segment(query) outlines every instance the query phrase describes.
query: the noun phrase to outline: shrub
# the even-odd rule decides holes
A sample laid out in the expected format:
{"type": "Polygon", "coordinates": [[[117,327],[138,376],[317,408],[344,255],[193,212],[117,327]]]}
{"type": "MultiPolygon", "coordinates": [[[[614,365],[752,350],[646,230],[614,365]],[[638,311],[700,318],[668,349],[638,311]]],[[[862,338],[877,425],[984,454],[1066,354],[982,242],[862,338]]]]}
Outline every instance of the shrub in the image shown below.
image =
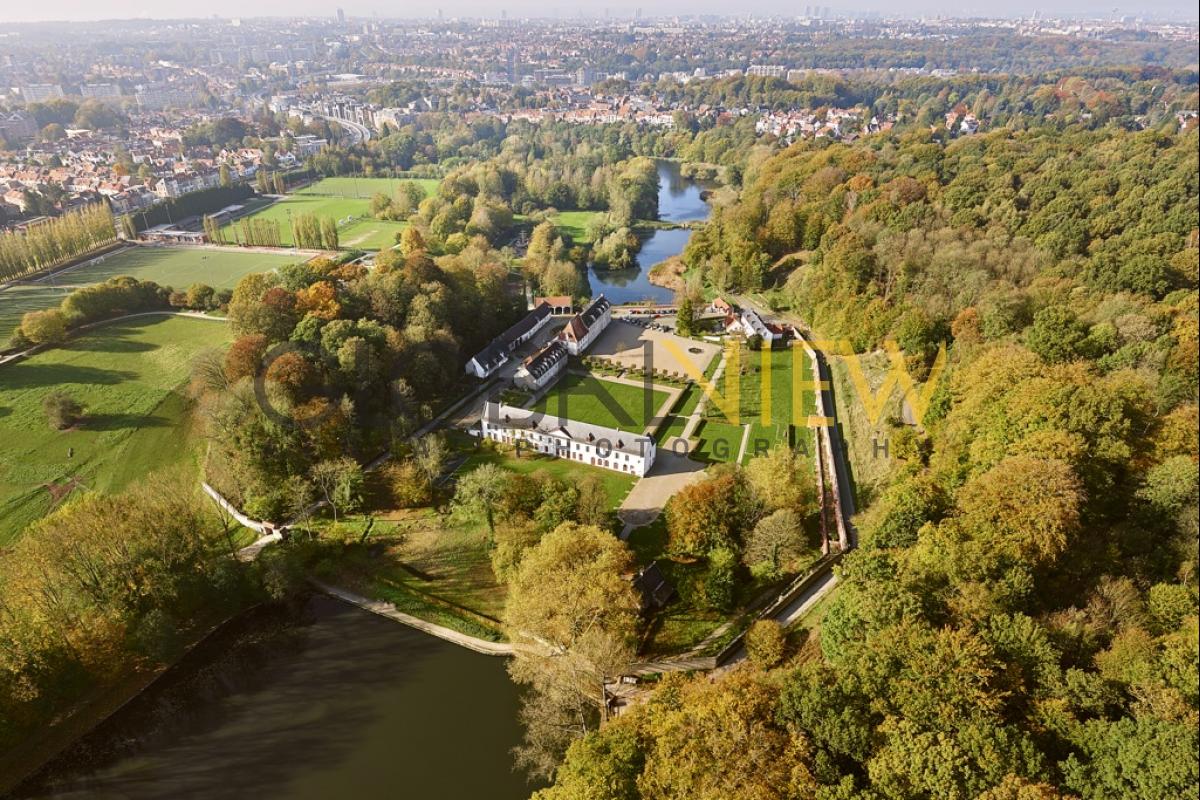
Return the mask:
{"type": "Polygon", "coordinates": [[[393,504],[398,508],[415,508],[429,505],[432,501],[432,488],[426,478],[412,461],[398,463],[394,462],[385,466],[381,472],[388,488],[393,504]]]}
{"type": "Polygon", "coordinates": [[[719,547],[709,552],[708,565],[704,580],[704,592],[706,604],[711,609],[726,611],[733,607],[735,597],[736,581],[735,569],[737,561],[735,553],[729,548],[719,547]]]}
{"type": "Polygon", "coordinates": [[[781,663],[786,653],[786,637],[780,624],[774,620],[762,619],[752,624],[745,636],[745,646],[751,662],[762,669],[770,669],[781,663]]]}
{"type": "Polygon", "coordinates": [[[25,339],[35,344],[52,344],[62,342],[66,337],[67,328],[65,316],[59,309],[51,309],[42,311],[30,311],[23,315],[21,326],[21,333],[25,339]]]}
{"type": "Polygon", "coordinates": [[[62,430],[72,427],[82,416],[83,409],[81,405],[64,391],[56,390],[46,395],[43,399],[42,404],[49,423],[55,430],[62,430]]]}

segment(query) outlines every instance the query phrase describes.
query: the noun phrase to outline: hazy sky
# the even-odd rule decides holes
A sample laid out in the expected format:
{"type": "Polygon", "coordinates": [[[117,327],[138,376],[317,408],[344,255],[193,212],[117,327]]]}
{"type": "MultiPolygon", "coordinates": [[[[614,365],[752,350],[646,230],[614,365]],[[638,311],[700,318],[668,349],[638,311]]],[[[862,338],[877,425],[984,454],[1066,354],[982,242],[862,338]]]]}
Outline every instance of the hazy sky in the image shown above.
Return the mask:
{"type": "MultiPolygon", "coordinates": [[[[427,3],[391,2],[384,0],[291,0],[208,0],[202,3],[186,0],[46,0],[37,2],[6,0],[0,4],[0,21],[77,20],[144,17],[165,18],[194,17],[202,9],[205,15],[244,16],[332,15],[339,3],[349,16],[424,17],[434,16],[439,6],[447,17],[458,15],[496,17],[503,8],[513,17],[525,15],[573,17],[582,11],[592,16],[602,16],[607,8],[613,16],[631,16],[639,4],[645,16],[680,14],[795,14],[803,12],[807,0],[624,0],[620,3],[607,3],[603,0],[570,3],[553,0],[431,0],[427,3]]],[[[1115,8],[1120,15],[1148,15],[1160,18],[1197,19],[1196,0],[1146,0],[1136,3],[1099,3],[1094,0],[1016,0],[999,4],[991,0],[911,0],[899,4],[885,0],[845,0],[840,4],[827,0],[814,0],[816,4],[847,13],[854,10],[907,15],[937,14],[961,16],[1026,16],[1039,9],[1043,15],[1056,13],[1093,16],[1111,16],[1115,8]]]]}

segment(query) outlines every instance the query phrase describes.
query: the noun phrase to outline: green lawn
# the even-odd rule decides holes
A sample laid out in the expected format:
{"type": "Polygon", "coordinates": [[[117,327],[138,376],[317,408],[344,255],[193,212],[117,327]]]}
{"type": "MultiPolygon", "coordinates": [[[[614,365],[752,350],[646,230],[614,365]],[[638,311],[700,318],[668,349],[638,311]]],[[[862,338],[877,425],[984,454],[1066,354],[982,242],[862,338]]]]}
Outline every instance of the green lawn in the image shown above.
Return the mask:
{"type": "Polygon", "coordinates": [[[492,463],[518,473],[529,474],[540,471],[570,483],[577,483],[586,476],[598,477],[608,494],[611,508],[616,509],[637,481],[636,477],[628,474],[580,463],[569,459],[526,453],[519,458],[489,449],[482,449],[472,455],[459,469],[460,475],[486,463],[492,463]]]}
{"type": "Polygon", "coordinates": [[[5,343],[19,324],[24,314],[30,311],[41,310],[58,306],[71,290],[46,283],[13,285],[0,291],[0,346],[5,343]]]}
{"type": "Polygon", "coordinates": [[[199,440],[192,427],[191,404],[183,392],[193,357],[203,348],[228,344],[232,335],[224,322],[175,317],[146,317],[105,326],[85,334],[64,347],[45,351],[25,360],[0,367],[0,544],[14,538],[28,524],[51,510],[51,486],[63,493],[73,486],[113,492],[154,470],[197,461],[199,440]],[[41,404],[46,392],[60,388],[85,406],[85,419],[72,431],[54,431],[48,425],[41,404]]]}
{"type": "Polygon", "coordinates": [[[592,241],[586,229],[591,220],[603,212],[591,211],[560,211],[552,219],[557,229],[561,232],[571,236],[575,243],[586,243],[592,241]]]}
{"type": "Polygon", "coordinates": [[[190,247],[135,247],[56,274],[48,280],[18,284],[0,292],[0,337],[6,337],[19,322],[24,312],[57,306],[70,289],[62,288],[96,284],[113,277],[126,275],[182,290],[195,283],[205,283],[217,289],[232,288],[243,275],[265,271],[296,261],[296,256],[190,247]]]}
{"type": "Polygon", "coordinates": [[[532,411],[640,434],[645,430],[669,395],[666,391],[650,390],[650,409],[645,408],[644,387],[569,373],[539,401],[533,406],[532,411]]]}
{"type": "Polygon", "coordinates": [[[781,350],[764,350],[755,352],[743,349],[740,355],[740,420],[729,420],[733,422],[779,425],[804,424],[815,409],[815,398],[811,389],[794,387],[794,379],[804,383],[811,383],[811,365],[802,348],[789,348],[781,350]],[[800,391],[799,413],[793,413],[793,391],[800,391]],[[763,419],[764,408],[769,412],[769,422],[763,419]]]}
{"type": "MultiPolygon", "coordinates": [[[[802,348],[755,351],[742,348],[736,364],[738,380],[738,417],[730,420],[725,413],[723,404],[710,400],[706,406],[706,421],[696,432],[701,441],[697,449],[697,456],[709,461],[732,461],[736,458],[741,439],[741,425],[752,425],[745,461],[752,456],[759,440],[769,441],[771,445],[788,443],[792,438],[791,427],[796,424],[804,425],[815,410],[815,395],[807,385],[811,383],[811,365],[802,348]],[[795,413],[794,395],[800,399],[795,413]],[[763,422],[764,409],[768,415],[769,422],[763,422]]],[[[726,372],[715,388],[722,397],[726,397],[726,372]]],[[[726,371],[734,369],[733,360],[726,359],[726,371]]]]}
{"type": "MultiPolygon", "coordinates": [[[[396,235],[407,226],[405,222],[374,219],[370,211],[370,200],[375,193],[392,194],[401,179],[379,178],[355,178],[339,177],[324,179],[253,214],[254,218],[273,220],[279,223],[281,243],[288,247],[293,244],[291,219],[302,214],[314,214],[318,217],[331,217],[339,222],[339,243],[342,248],[381,249],[394,245],[396,235]]],[[[434,179],[418,179],[418,183],[424,188],[427,196],[436,191],[439,181],[434,179]]],[[[234,242],[239,229],[236,221],[224,228],[227,241],[234,242]]]]}
{"type": "Polygon", "coordinates": [[[427,197],[437,192],[441,180],[434,179],[329,177],[321,180],[297,192],[298,195],[324,195],[348,198],[370,199],[375,193],[394,194],[397,186],[402,182],[411,180],[422,186],[427,197]]]}
{"type": "Polygon", "coordinates": [[[729,463],[736,461],[744,433],[744,427],[710,420],[705,420],[700,423],[695,432],[695,438],[699,441],[692,453],[692,457],[700,461],[729,463]]]}

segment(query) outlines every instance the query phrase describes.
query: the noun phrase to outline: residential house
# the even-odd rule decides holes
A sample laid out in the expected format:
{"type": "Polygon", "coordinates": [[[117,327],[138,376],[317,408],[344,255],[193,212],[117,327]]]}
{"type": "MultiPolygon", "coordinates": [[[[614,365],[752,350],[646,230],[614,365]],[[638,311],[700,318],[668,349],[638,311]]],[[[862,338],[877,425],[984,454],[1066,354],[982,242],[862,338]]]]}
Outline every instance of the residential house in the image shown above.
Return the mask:
{"type": "Polygon", "coordinates": [[[789,327],[771,323],[764,321],[758,313],[751,309],[744,309],[739,314],[731,313],[726,316],[724,326],[727,333],[740,333],[748,338],[756,335],[760,337],[764,346],[774,348],[784,346],[793,333],[789,327]]]}

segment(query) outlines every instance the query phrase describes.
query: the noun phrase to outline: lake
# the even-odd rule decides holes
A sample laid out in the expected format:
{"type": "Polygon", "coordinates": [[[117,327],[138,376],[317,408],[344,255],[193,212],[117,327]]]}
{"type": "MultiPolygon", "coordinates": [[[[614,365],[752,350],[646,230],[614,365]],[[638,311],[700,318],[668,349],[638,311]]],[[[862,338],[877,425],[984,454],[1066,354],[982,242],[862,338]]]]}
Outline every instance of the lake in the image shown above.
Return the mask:
{"type": "Polygon", "coordinates": [[[368,798],[527,798],[533,788],[514,769],[510,749],[520,741],[517,688],[506,675],[505,659],[477,654],[319,594],[294,611],[255,609],[206,641],[148,690],[49,765],[38,788],[17,796],[43,798],[127,798],[202,797],[206,800],[368,798]]]}
{"type": "MultiPolygon", "coordinates": [[[[613,303],[635,302],[649,300],[659,303],[670,303],[674,301],[674,290],[652,284],[648,279],[648,270],[655,264],[682,252],[693,231],[686,229],[654,230],[643,242],[636,260],[637,267],[619,270],[589,268],[588,276],[593,296],[603,293],[613,303]]],[[[679,162],[657,161],[659,184],[658,202],[659,218],[664,221],[681,222],[704,220],[709,216],[710,208],[700,196],[705,187],[681,175],[679,162]]]]}

